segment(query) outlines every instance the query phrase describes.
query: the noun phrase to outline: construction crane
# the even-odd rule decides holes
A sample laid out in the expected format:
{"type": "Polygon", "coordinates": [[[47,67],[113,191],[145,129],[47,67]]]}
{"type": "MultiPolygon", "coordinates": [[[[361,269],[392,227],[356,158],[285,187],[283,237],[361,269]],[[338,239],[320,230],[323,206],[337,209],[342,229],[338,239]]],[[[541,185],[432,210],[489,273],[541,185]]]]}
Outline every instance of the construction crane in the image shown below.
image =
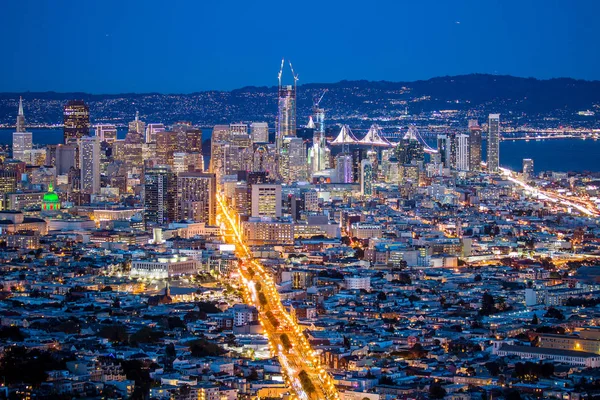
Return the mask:
{"type": "Polygon", "coordinates": [[[324,96],[328,91],[328,89],[324,89],[324,90],[320,96],[318,98],[316,97],[313,98],[313,105],[315,109],[319,107],[319,105],[322,100],[324,96]]]}
{"type": "Polygon", "coordinates": [[[294,80],[294,89],[298,88],[297,87],[297,82],[299,79],[297,74],[295,74],[291,61],[289,63],[290,67],[294,80]]]}
{"type": "Polygon", "coordinates": [[[281,88],[281,83],[282,75],[284,64],[284,59],[282,58],[280,69],[278,75],[279,88],[281,88]]]}

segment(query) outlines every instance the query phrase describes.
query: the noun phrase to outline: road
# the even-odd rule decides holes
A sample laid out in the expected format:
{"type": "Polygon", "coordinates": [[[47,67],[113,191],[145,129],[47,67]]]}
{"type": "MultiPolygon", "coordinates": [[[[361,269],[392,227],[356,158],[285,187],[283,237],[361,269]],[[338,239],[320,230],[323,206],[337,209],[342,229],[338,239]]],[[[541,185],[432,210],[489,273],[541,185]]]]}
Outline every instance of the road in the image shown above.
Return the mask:
{"type": "Polygon", "coordinates": [[[321,366],[317,354],[311,347],[299,326],[283,306],[272,275],[254,258],[244,241],[235,221],[233,213],[220,195],[217,194],[218,216],[224,240],[236,246],[236,254],[240,261],[239,273],[244,295],[244,299],[247,303],[256,307],[259,312],[259,320],[267,336],[273,354],[276,354],[284,372],[288,386],[298,400],[327,400],[340,399],[331,377],[321,366]]]}
{"type": "Polygon", "coordinates": [[[540,189],[527,184],[513,176],[514,172],[506,168],[499,168],[503,175],[510,181],[522,187],[528,191],[538,196],[539,198],[562,204],[562,205],[573,208],[586,215],[594,217],[600,216],[600,213],[596,207],[590,202],[586,200],[553,193],[549,191],[540,189]]]}

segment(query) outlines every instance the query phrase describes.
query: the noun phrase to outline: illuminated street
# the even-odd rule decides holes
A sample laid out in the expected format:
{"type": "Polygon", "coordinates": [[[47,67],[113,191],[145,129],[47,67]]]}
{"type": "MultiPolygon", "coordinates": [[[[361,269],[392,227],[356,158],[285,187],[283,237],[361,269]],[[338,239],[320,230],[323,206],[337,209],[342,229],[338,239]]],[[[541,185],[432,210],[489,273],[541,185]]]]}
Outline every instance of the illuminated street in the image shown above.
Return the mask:
{"type": "Polygon", "coordinates": [[[529,185],[520,180],[513,177],[513,173],[511,170],[504,168],[500,168],[500,170],[508,180],[522,187],[533,194],[538,196],[542,199],[546,199],[555,202],[560,203],[565,206],[573,208],[588,216],[598,216],[600,213],[592,204],[581,199],[551,193],[529,185]]]}
{"type": "Polygon", "coordinates": [[[237,255],[241,261],[239,270],[240,278],[244,285],[244,298],[250,304],[256,307],[259,311],[260,322],[264,329],[273,353],[277,355],[285,374],[288,384],[298,399],[335,399],[339,398],[331,377],[320,365],[317,354],[310,346],[299,326],[284,308],[271,275],[260,263],[253,259],[251,254],[244,242],[232,216],[230,211],[220,195],[217,195],[219,215],[223,237],[231,244],[235,244],[237,255]]]}

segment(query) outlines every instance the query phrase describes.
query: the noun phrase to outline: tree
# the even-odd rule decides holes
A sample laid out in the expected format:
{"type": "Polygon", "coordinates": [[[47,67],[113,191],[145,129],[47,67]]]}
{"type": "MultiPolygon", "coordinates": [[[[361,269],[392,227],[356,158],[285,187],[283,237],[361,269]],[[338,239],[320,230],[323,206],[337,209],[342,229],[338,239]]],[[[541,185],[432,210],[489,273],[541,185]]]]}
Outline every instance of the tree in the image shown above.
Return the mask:
{"type": "Polygon", "coordinates": [[[494,297],[490,294],[486,292],[487,293],[484,293],[482,298],[481,309],[479,310],[479,314],[482,315],[489,315],[495,312],[496,310],[494,305],[495,303],[494,297]]]}
{"type": "Polygon", "coordinates": [[[481,282],[482,280],[482,276],[479,274],[478,274],[474,277],[474,281],[477,282],[481,282]]]}
{"type": "Polygon", "coordinates": [[[164,336],[164,332],[157,331],[149,327],[143,327],[130,336],[130,343],[156,343],[164,336]]]}
{"type": "Polygon", "coordinates": [[[536,314],[534,314],[534,315],[531,322],[532,325],[537,325],[539,324],[539,320],[536,314]]]}
{"type": "Polygon", "coordinates": [[[383,292],[378,292],[377,297],[378,300],[381,301],[386,301],[387,299],[387,295],[383,292]]]}
{"type": "Polygon", "coordinates": [[[197,357],[218,356],[227,352],[216,344],[208,342],[206,339],[200,339],[194,341],[190,343],[190,348],[192,356],[197,357]]]}
{"type": "Polygon", "coordinates": [[[63,369],[67,368],[64,361],[54,357],[52,352],[35,349],[30,350],[20,346],[6,347],[0,368],[0,376],[2,376],[6,384],[11,384],[24,383],[37,387],[48,378],[45,371],[63,369]]]}
{"type": "Polygon", "coordinates": [[[500,367],[498,363],[496,362],[487,362],[485,365],[486,369],[487,369],[491,376],[497,376],[500,372],[500,367]]]}
{"type": "Polygon", "coordinates": [[[123,325],[108,325],[102,327],[98,333],[99,336],[107,339],[113,342],[126,342],[128,338],[126,327],[123,325]]]}
{"type": "Polygon", "coordinates": [[[429,387],[429,398],[432,399],[443,399],[446,395],[446,390],[438,383],[432,383],[429,387]]]}
{"type": "Polygon", "coordinates": [[[380,385],[384,385],[391,386],[395,385],[395,382],[388,376],[384,375],[380,377],[379,382],[380,385]]]}
{"type": "Polygon", "coordinates": [[[255,381],[259,380],[259,378],[257,370],[254,368],[252,368],[249,374],[246,378],[249,381],[255,381]]]}
{"type": "Polygon", "coordinates": [[[553,307],[549,307],[544,317],[547,318],[551,318],[559,320],[564,320],[564,316],[561,311],[553,307]]]}

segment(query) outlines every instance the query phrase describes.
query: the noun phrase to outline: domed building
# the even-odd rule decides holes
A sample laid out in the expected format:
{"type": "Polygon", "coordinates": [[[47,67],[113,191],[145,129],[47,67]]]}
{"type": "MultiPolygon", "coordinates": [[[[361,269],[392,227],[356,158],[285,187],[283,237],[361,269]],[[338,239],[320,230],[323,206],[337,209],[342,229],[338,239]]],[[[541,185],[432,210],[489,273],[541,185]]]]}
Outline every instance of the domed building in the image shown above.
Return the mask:
{"type": "Polygon", "coordinates": [[[58,195],[54,192],[52,183],[49,184],[48,192],[44,194],[42,202],[42,212],[48,212],[56,211],[60,210],[61,203],[58,195]]]}

